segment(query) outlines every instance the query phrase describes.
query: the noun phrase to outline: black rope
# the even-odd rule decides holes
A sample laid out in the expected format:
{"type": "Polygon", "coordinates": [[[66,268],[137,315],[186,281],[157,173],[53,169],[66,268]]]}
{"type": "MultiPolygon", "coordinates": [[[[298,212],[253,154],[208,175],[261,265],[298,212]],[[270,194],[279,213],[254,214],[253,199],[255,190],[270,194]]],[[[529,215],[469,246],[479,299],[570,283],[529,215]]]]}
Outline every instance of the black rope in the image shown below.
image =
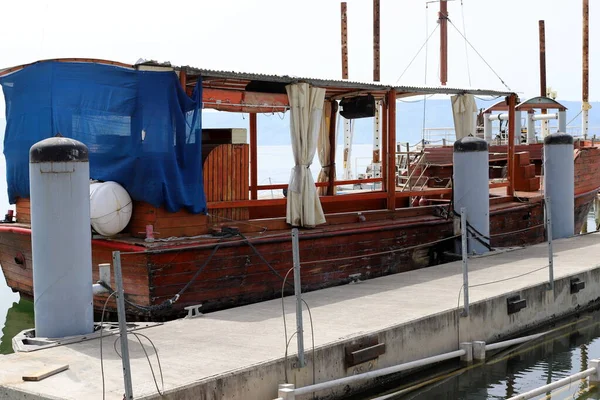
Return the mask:
{"type": "MultiPolygon", "coordinates": [[[[182,294],[188,290],[189,288],[196,280],[201,273],[208,265],[222,244],[218,243],[213,249],[208,257],[188,282],[177,294],[157,305],[146,306],[135,303],[127,299],[127,294],[125,294],[124,299],[125,303],[134,308],[151,313],[161,311],[172,308],[173,304],[178,301],[182,294]]],[[[261,261],[265,263],[270,270],[283,281],[285,282],[284,278],[263,256],[254,245],[250,242],[248,238],[236,229],[232,228],[224,227],[221,232],[212,234],[221,238],[228,238],[236,236],[239,236],[243,239],[242,242],[246,243],[260,259],[261,261]]],[[[99,284],[111,292],[111,293],[116,291],[103,281],[99,281],[98,284],[99,284]]],[[[286,282],[288,285],[293,286],[292,282],[286,282]]]]}
{"type": "Polygon", "coordinates": [[[493,251],[493,248],[487,243],[489,242],[483,241],[476,233],[475,235],[473,231],[470,231],[471,235],[471,237],[488,249],[489,251],[493,251]]]}

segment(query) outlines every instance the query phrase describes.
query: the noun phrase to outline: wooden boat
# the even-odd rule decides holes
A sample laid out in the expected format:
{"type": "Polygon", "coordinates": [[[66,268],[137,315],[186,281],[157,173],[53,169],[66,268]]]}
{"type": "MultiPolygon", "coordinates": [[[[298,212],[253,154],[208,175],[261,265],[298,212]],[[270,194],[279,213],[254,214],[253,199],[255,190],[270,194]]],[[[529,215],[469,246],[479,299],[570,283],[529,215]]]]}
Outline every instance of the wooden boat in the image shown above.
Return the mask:
{"type": "MultiPolygon", "coordinates": [[[[300,227],[300,253],[303,291],[309,291],[435,265],[452,258],[456,235],[448,180],[452,173],[452,146],[426,147],[421,151],[428,167],[418,175],[430,177],[425,185],[406,185],[397,171],[402,155],[397,153],[396,116],[396,98],[437,93],[449,95],[471,94],[506,96],[509,114],[515,113],[516,94],[508,92],[439,88],[395,87],[378,84],[216,71],[151,63],[128,65],[100,60],[63,59],[36,63],[0,71],[0,78],[45,62],[63,63],[76,66],[107,65],[120,70],[176,74],[183,90],[190,96],[201,80],[203,108],[249,113],[249,142],[231,129],[202,129],[202,164],[203,190],[206,197],[206,213],[192,213],[184,209],[170,213],[164,206],[154,206],[140,198],[134,198],[133,215],[125,231],[114,237],[92,237],[93,264],[111,262],[115,250],[120,252],[125,291],[129,301],[142,307],[129,307],[128,312],[135,318],[172,318],[185,314],[185,307],[201,304],[204,312],[275,298],[281,295],[283,278],[292,268],[291,225],[286,222],[286,205],[290,198],[259,199],[259,191],[287,189],[288,185],[259,185],[257,174],[257,113],[285,110],[291,105],[284,87],[301,82],[325,90],[325,105],[334,108],[327,125],[331,160],[335,160],[335,108],[339,99],[369,94],[382,103],[382,176],[360,180],[340,181],[330,170],[316,186],[320,189],[319,202],[323,209],[326,222],[312,227],[300,227]],[[379,183],[382,189],[341,194],[335,192],[341,185],[379,183]],[[148,225],[154,227],[155,241],[149,241],[146,235],[148,225]]],[[[490,195],[491,247],[519,246],[544,241],[543,196],[539,188],[542,158],[542,144],[514,145],[514,130],[509,128],[509,144],[490,146],[490,195]],[[508,169],[507,179],[497,174],[503,166],[508,169]],[[535,187],[527,186],[532,179],[539,184],[535,187]]],[[[33,297],[30,215],[28,198],[17,198],[16,203],[16,221],[0,223],[0,263],[7,285],[24,296],[33,297]]],[[[575,147],[575,227],[579,233],[600,187],[600,149],[591,141],[578,140],[575,147]]],[[[106,297],[95,296],[94,308],[100,311],[106,297]]],[[[413,170],[423,165],[412,161],[413,170]]],[[[20,149],[26,155],[29,147],[20,149]]],[[[94,268],[94,280],[99,272],[94,268]]]]}

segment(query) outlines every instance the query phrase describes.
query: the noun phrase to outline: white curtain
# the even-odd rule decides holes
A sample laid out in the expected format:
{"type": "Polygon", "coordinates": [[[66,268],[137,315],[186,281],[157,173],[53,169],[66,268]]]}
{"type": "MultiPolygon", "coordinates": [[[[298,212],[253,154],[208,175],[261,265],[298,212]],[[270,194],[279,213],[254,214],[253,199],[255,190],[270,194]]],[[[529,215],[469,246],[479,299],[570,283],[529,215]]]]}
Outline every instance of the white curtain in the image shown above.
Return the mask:
{"type": "Polygon", "coordinates": [[[470,135],[476,136],[476,128],[477,106],[473,95],[469,94],[464,94],[462,95],[455,95],[451,97],[456,138],[457,140],[470,135]]]}
{"type": "MultiPolygon", "coordinates": [[[[318,139],[318,151],[317,151],[320,163],[322,167],[318,177],[317,182],[328,182],[332,173],[335,180],[335,169],[332,164],[332,160],[330,158],[330,149],[331,149],[329,133],[331,118],[332,106],[331,102],[327,102],[325,105],[321,122],[318,139]]],[[[319,187],[317,190],[319,195],[327,195],[327,187],[319,187]]],[[[335,145],[335,136],[334,138],[334,147],[335,145]]],[[[335,187],[334,192],[335,194],[335,187]]]]}
{"type": "Polygon", "coordinates": [[[325,219],[311,172],[309,168],[316,152],[318,136],[321,125],[325,93],[325,89],[312,87],[305,83],[299,83],[286,86],[290,107],[290,133],[295,165],[292,171],[288,188],[286,221],[293,226],[310,227],[325,223],[325,219]]]}

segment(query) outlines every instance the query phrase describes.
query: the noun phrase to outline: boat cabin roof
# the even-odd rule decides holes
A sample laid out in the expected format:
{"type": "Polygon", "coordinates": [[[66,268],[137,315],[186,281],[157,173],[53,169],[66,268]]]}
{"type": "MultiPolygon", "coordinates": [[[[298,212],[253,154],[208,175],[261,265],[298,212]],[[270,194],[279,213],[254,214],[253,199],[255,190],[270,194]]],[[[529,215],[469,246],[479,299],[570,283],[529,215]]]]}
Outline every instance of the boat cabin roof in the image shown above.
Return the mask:
{"type": "Polygon", "coordinates": [[[403,86],[393,85],[377,82],[362,82],[343,80],[314,78],[285,75],[278,75],[216,70],[185,66],[174,66],[167,62],[145,61],[133,65],[115,61],[84,58],[63,58],[43,60],[4,69],[0,69],[0,77],[20,70],[36,63],[51,61],[94,63],[112,65],[125,68],[162,71],[171,69],[180,75],[185,74],[185,81],[186,88],[192,89],[201,76],[204,89],[243,91],[277,94],[285,94],[285,86],[292,83],[304,82],[326,89],[326,98],[330,100],[340,99],[346,96],[354,96],[362,94],[370,94],[379,99],[384,97],[391,89],[395,90],[397,98],[421,95],[440,94],[452,95],[461,94],[471,94],[483,96],[510,96],[513,92],[488,89],[464,88],[455,88],[435,86],[403,86]]]}

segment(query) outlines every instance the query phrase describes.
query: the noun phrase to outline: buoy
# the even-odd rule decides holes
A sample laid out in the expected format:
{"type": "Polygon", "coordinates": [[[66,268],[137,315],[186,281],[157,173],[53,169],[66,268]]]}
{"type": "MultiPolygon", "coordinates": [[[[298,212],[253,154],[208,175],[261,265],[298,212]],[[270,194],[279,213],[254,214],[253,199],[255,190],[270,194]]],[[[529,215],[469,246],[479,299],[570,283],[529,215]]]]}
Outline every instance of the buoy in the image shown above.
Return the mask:
{"type": "Polygon", "coordinates": [[[421,197],[418,203],[419,206],[426,206],[428,205],[428,201],[425,197],[421,197]]]}
{"type": "Polygon", "coordinates": [[[559,133],[548,134],[544,139],[544,186],[545,196],[550,198],[551,205],[552,231],[552,238],[556,239],[574,236],[574,152],[573,137],[565,133],[559,133]]]}
{"type": "Polygon", "coordinates": [[[453,161],[453,194],[454,210],[459,214],[462,207],[467,209],[467,221],[474,229],[468,236],[468,251],[480,254],[487,252],[488,248],[483,243],[489,244],[489,165],[488,146],[486,141],[476,137],[468,136],[454,142],[453,161]]]}
{"type": "Polygon", "coordinates": [[[90,203],[90,215],[92,228],[99,234],[105,236],[113,236],[119,233],[126,227],[130,220],[132,213],[132,200],[128,193],[122,186],[115,182],[110,181],[106,182],[96,182],[91,184],[89,197],[90,203]]]}
{"type": "Polygon", "coordinates": [[[90,222],[89,175],[88,149],[83,143],[65,137],[53,137],[34,144],[29,151],[29,163],[33,272],[35,329],[36,337],[57,338],[91,333],[93,329],[91,236],[90,222]]]}

